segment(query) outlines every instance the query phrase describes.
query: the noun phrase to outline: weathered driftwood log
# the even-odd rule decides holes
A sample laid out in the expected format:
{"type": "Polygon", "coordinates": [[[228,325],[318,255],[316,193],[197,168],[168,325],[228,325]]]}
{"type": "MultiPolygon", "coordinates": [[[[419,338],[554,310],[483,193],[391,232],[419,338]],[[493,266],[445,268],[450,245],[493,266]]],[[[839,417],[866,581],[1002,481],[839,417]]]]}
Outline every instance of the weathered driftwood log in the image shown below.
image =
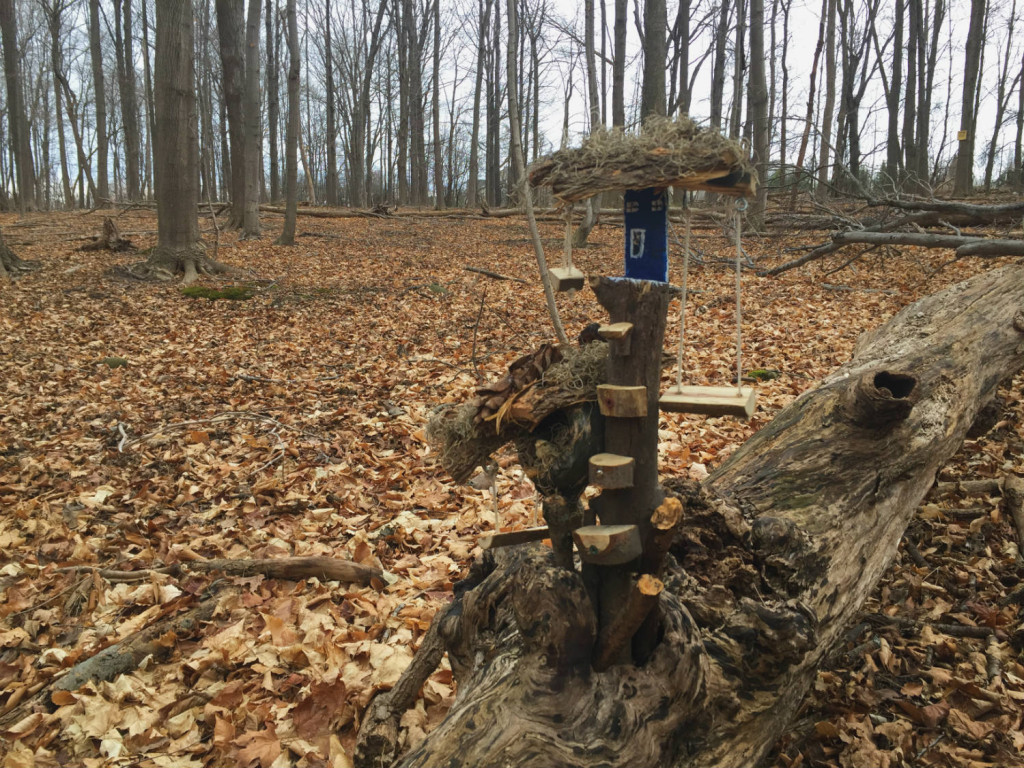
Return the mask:
{"type": "Polygon", "coordinates": [[[1024,366],[1024,266],[992,271],[907,307],[883,327],[862,337],[852,360],[785,409],[710,477],[703,488],[681,489],[687,511],[660,577],[666,587],[660,598],[662,637],[643,666],[617,665],[600,674],[591,667],[597,626],[581,576],[556,565],[549,551],[536,545],[503,551],[482,583],[458,596],[442,629],[460,693],[445,721],[399,764],[407,766],[756,766],[792,718],[821,661],[832,651],[895,553],[905,527],[942,466],[958,448],[981,406],[990,400],[1001,382],[1024,366]]]}

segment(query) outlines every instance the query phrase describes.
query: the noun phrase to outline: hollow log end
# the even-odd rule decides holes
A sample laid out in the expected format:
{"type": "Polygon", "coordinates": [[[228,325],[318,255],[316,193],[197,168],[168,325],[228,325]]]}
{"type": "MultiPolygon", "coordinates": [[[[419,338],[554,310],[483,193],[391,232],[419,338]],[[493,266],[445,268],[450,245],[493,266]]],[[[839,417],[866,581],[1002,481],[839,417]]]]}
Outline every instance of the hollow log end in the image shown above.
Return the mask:
{"type": "Polygon", "coordinates": [[[906,419],[921,396],[917,378],[909,373],[892,371],[881,369],[873,369],[862,373],[848,389],[843,400],[843,409],[850,422],[862,428],[881,430],[889,428],[906,419]]]}

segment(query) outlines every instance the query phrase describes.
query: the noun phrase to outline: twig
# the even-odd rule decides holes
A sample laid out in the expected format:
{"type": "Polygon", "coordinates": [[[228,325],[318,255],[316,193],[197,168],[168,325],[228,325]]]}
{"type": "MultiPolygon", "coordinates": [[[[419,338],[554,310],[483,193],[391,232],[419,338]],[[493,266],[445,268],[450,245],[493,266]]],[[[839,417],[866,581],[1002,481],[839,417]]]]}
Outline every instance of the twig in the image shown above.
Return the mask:
{"type": "Polygon", "coordinates": [[[476,267],[466,266],[463,270],[475,273],[481,274],[487,277],[498,280],[511,281],[523,284],[530,284],[527,280],[520,278],[503,275],[486,269],[476,267]]]}

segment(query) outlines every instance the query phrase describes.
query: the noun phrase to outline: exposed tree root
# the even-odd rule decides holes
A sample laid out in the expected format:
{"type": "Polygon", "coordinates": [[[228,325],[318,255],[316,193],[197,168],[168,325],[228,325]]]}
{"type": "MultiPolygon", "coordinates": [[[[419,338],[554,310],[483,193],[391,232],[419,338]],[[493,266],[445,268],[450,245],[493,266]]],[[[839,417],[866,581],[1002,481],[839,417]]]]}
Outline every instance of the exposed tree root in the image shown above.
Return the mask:
{"type": "Polygon", "coordinates": [[[204,275],[234,274],[233,268],[207,256],[205,247],[199,242],[188,247],[177,249],[161,246],[154,248],[146,261],[120,267],[117,271],[124,276],[145,281],[163,282],[170,281],[180,275],[184,284],[189,284],[204,275]]]}
{"type": "Polygon", "coordinates": [[[25,273],[39,269],[41,265],[37,262],[23,260],[8,247],[4,241],[2,233],[0,231],[0,277],[13,277],[25,273]]]}

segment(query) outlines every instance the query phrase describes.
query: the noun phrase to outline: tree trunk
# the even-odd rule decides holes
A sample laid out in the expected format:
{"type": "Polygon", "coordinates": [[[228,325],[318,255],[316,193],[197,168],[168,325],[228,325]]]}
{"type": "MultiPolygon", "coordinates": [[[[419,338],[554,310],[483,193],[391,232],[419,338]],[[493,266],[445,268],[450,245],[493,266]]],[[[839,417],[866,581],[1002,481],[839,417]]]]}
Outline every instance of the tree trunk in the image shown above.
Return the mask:
{"type": "Polygon", "coordinates": [[[97,166],[96,199],[93,204],[100,207],[108,205],[110,200],[108,162],[108,146],[105,85],[100,31],[99,0],[89,0],[89,15],[90,53],[94,92],[97,166]]]}
{"type": "Polygon", "coordinates": [[[433,151],[433,168],[434,208],[442,211],[445,207],[445,202],[440,124],[440,78],[441,74],[440,63],[441,36],[440,31],[441,18],[440,13],[440,0],[433,0],[433,43],[432,47],[433,63],[432,115],[433,151]]]}
{"type": "Polygon", "coordinates": [[[998,147],[998,138],[1004,121],[1006,108],[1016,82],[1012,84],[1008,82],[1016,19],[1016,0],[1014,0],[1007,16],[1005,46],[998,73],[996,107],[996,114],[987,153],[984,181],[984,187],[986,194],[990,192],[993,178],[995,157],[998,147]]]}
{"type": "Polygon", "coordinates": [[[2,39],[3,55],[7,94],[7,108],[10,144],[18,181],[17,190],[17,200],[22,213],[36,209],[36,181],[29,126],[22,89],[16,13],[13,0],[0,0],[0,35],[2,39]]]}
{"type": "Polygon", "coordinates": [[[478,0],[479,27],[477,45],[477,52],[476,75],[474,86],[473,111],[469,163],[469,174],[467,194],[467,207],[476,208],[478,204],[479,180],[479,142],[481,107],[481,95],[484,77],[484,67],[486,55],[486,43],[489,27],[489,17],[492,0],[478,0]]]}
{"type": "Polygon", "coordinates": [[[626,51],[627,21],[627,0],[614,0],[614,12],[613,31],[614,37],[612,75],[612,126],[625,127],[625,73],[626,51]]]}
{"type": "Polygon", "coordinates": [[[288,46],[290,66],[288,72],[288,118],[286,136],[286,177],[285,182],[286,212],[283,230],[276,243],[280,245],[294,245],[297,210],[298,144],[299,122],[299,96],[300,62],[295,0],[286,0],[288,46]]]}
{"type": "Polygon", "coordinates": [[[155,131],[154,104],[154,99],[150,58],[149,29],[148,13],[147,9],[148,5],[144,1],[141,10],[143,56],[143,68],[144,90],[146,105],[146,123],[147,127],[145,155],[148,166],[146,177],[145,194],[150,194],[152,179],[152,167],[154,162],[153,137],[155,131]]]}
{"type": "Polygon", "coordinates": [[[244,0],[216,0],[215,7],[219,39],[224,105],[227,115],[230,156],[230,199],[232,206],[225,226],[236,230],[242,226],[245,197],[245,140],[243,111],[244,65],[243,42],[244,0]]]}
{"type": "Polygon", "coordinates": [[[769,131],[768,97],[765,70],[764,28],[764,0],[750,0],[750,82],[749,89],[752,130],[752,146],[755,164],[760,182],[748,218],[752,227],[757,230],[763,227],[768,187],[769,131]]]}
{"type": "MultiPolygon", "coordinates": [[[[687,766],[745,767],[757,764],[791,721],[811,683],[895,555],[900,538],[938,471],[960,446],[976,416],[1002,382],[1024,366],[1024,266],[995,270],[917,302],[860,340],[852,360],[791,404],[715,471],[701,489],[679,482],[669,489],[685,502],[683,522],[660,579],[669,587],[660,595],[661,639],[644,666],[618,665],[599,673],[591,668],[598,630],[583,577],[555,564],[551,551],[536,545],[507,550],[478,564],[439,625],[460,693],[446,719],[398,764],[402,765],[687,766]]],[[[362,765],[376,764],[364,751],[362,765]]]]}
{"type": "Polygon", "coordinates": [[[725,77],[729,14],[731,6],[730,0],[721,0],[718,19],[715,27],[714,40],[714,56],[713,60],[710,102],[710,123],[713,128],[721,129],[724,97],[725,77]]]}
{"type": "Polygon", "coordinates": [[[332,48],[332,17],[330,0],[325,0],[324,9],[324,52],[326,103],[326,164],[325,203],[329,206],[337,206],[339,202],[338,185],[336,104],[334,76],[334,64],[332,48]]]}
{"type": "Polygon", "coordinates": [[[140,141],[132,28],[131,0],[115,0],[115,41],[118,64],[118,74],[121,103],[122,122],[124,133],[125,179],[125,195],[131,201],[140,199],[140,141]]]}
{"type": "Polygon", "coordinates": [[[965,51],[964,79],[961,108],[960,134],[954,185],[954,194],[962,197],[971,193],[973,185],[973,170],[976,122],[974,105],[980,65],[981,51],[984,42],[982,32],[985,20],[987,0],[972,0],[970,20],[965,51]]]}
{"type": "Polygon", "coordinates": [[[267,109],[270,179],[270,201],[276,203],[280,197],[278,130],[279,117],[278,78],[278,47],[276,43],[275,25],[277,13],[275,13],[276,3],[272,0],[266,0],[265,36],[266,40],[268,65],[266,69],[267,109]]]}
{"type": "Polygon", "coordinates": [[[640,116],[642,121],[649,115],[666,115],[666,97],[665,93],[667,49],[666,39],[667,29],[667,10],[665,0],[644,0],[644,61],[640,116]]]}
{"type": "Polygon", "coordinates": [[[246,22],[243,116],[243,138],[244,144],[243,159],[244,167],[243,171],[244,185],[242,232],[242,238],[258,238],[261,233],[259,209],[262,175],[262,144],[260,90],[260,22],[261,0],[249,0],[246,22]]]}
{"type": "Polygon", "coordinates": [[[185,283],[194,280],[199,274],[220,271],[223,267],[208,258],[200,238],[198,220],[198,165],[199,161],[194,66],[194,25],[191,4],[159,1],[156,5],[155,105],[156,109],[154,144],[156,162],[154,168],[158,226],[158,242],[145,263],[130,270],[137,276],[166,279],[182,273],[185,283]]]}
{"type": "Polygon", "coordinates": [[[901,100],[903,65],[902,61],[904,26],[904,2],[896,2],[895,7],[892,64],[889,89],[886,95],[887,120],[886,159],[886,173],[894,188],[898,190],[899,184],[902,151],[901,153],[899,126],[899,111],[901,100]]]}
{"type": "Polygon", "coordinates": [[[835,31],[837,11],[837,0],[827,0],[826,15],[824,20],[826,33],[825,42],[825,94],[821,117],[821,141],[819,152],[816,193],[820,196],[825,195],[827,182],[830,175],[832,148],[833,115],[835,108],[836,86],[836,54],[835,31]]]}

